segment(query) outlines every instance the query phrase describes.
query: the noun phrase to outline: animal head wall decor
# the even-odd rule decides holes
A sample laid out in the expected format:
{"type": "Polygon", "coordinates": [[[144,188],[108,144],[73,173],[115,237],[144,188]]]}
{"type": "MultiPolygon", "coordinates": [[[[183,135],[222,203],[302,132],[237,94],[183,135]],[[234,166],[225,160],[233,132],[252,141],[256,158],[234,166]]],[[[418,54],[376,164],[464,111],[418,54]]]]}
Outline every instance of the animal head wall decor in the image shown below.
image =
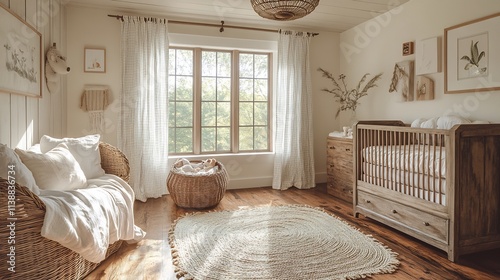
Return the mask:
{"type": "Polygon", "coordinates": [[[48,48],[46,53],[45,74],[47,85],[49,92],[54,94],[59,92],[60,88],[60,75],[64,75],[70,73],[70,67],[68,67],[66,61],[66,57],[62,56],[59,50],[56,49],[55,42],[54,45],[48,48]]]}

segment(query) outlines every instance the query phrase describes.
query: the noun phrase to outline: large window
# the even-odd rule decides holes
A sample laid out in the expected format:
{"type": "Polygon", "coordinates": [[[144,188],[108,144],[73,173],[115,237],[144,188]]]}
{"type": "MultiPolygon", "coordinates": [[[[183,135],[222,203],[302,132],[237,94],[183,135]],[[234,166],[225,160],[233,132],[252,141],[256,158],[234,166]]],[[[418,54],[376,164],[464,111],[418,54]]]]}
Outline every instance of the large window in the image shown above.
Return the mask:
{"type": "Polygon", "coordinates": [[[270,105],[271,97],[270,93],[271,81],[270,76],[271,54],[236,51],[176,48],[170,48],[169,75],[169,153],[180,154],[228,153],[269,151],[271,146],[270,105]]]}

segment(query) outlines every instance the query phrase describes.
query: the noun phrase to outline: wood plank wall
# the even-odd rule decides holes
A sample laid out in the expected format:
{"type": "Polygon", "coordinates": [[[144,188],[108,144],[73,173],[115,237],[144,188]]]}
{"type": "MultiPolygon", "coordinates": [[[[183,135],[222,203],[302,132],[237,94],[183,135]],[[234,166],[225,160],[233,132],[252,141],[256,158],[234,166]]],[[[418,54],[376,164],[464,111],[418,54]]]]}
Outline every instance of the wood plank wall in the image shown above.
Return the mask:
{"type": "MultiPolygon", "coordinates": [[[[42,98],[27,97],[22,95],[0,92],[0,143],[5,144],[11,147],[28,148],[39,141],[40,137],[45,134],[61,138],[66,132],[66,93],[65,78],[62,79],[60,92],[52,95],[45,86],[45,78],[42,77],[42,98]]],[[[7,7],[37,29],[42,35],[42,51],[43,55],[42,64],[42,72],[44,74],[45,50],[55,42],[64,56],[66,52],[65,31],[65,12],[62,0],[0,0],[0,3],[7,7]]]]}

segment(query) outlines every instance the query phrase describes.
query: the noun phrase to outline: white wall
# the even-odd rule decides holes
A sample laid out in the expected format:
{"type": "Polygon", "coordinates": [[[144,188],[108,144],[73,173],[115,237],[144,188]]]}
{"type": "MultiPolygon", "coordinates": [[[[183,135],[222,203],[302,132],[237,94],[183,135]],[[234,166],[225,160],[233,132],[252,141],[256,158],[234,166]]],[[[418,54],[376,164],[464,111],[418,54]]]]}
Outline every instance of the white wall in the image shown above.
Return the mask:
{"type": "MultiPolygon", "coordinates": [[[[42,98],[37,98],[14,94],[0,92],[0,143],[6,144],[11,147],[27,148],[38,142],[42,135],[47,134],[56,137],[61,137],[65,132],[66,125],[65,118],[66,115],[65,110],[66,104],[64,86],[65,80],[62,78],[61,91],[57,94],[50,94],[45,85],[45,79],[43,76],[42,81],[42,98]]],[[[42,71],[45,59],[45,49],[55,43],[60,50],[65,54],[65,27],[62,23],[65,15],[64,6],[60,4],[60,1],[53,0],[49,1],[18,0],[14,1],[2,0],[0,2],[6,7],[26,21],[41,33],[43,50],[42,71]]]]}
{"type": "MultiPolygon", "coordinates": [[[[340,67],[353,84],[357,83],[363,74],[368,72],[372,74],[383,72],[383,79],[378,83],[378,87],[371,90],[368,96],[361,100],[362,104],[357,114],[358,119],[398,119],[408,123],[419,117],[437,117],[452,112],[474,120],[487,120],[500,123],[500,115],[497,108],[500,103],[500,92],[496,91],[483,93],[444,94],[444,72],[428,75],[435,82],[435,100],[402,103],[398,99],[397,94],[388,92],[395,63],[404,60],[415,60],[415,55],[407,56],[402,56],[402,42],[415,41],[438,36],[443,37],[445,28],[492,14],[500,11],[500,0],[413,0],[403,5],[399,8],[360,25],[341,34],[341,47],[348,52],[340,52],[340,67]]],[[[444,55],[442,61],[444,63],[444,55]]]]}
{"type": "MultiPolygon", "coordinates": [[[[67,102],[68,116],[67,133],[69,137],[76,137],[90,133],[90,126],[87,114],[79,109],[80,96],[86,84],[102,84],[110,87],[115,100],[105,112],[106,129],[103,135],[103,141],[116,145],[117,141],[118,100],[121,92],[120,28],[120,22],[114,18],[109,18],[107,14],[124,14],[118,11],[98,9],[69,5],[67,9],[67,28],[68,62],[74,67],[68,78],[68,98],[67,102]],[[89,73],[83,73],[83,53],[85,47],[93,47],[106,48],[107,71],[103,74],[89,73]]],[[[312,80],[313,84],[315,164],[317,176],[317,182],[326,182],[326,136],[337,126],[333,116],[336,106],[330,96],[320,92],[320,88],[329,86],[327,81],[322,78],[316,69],[320,67],[338,71],[339,61],[338,57],[339,33],[322,32],[319,36],[312,39],[311,56],[312,80]]],[[[220,33],[216,27],[208,27],[173,24],[169,24],[170,39],[172,43],[179,44],[198,41],[207,46],[222,45],[225,40],[238,39],[236,44],[246,44],[247,48],[258,48],[263,45],[271,46],[277,37],[275,33],[249,31],[226,28],[225,33],[220,33]]],[[[265,186],[271,186],[272,180],[274,157],[272,153],[257,155],[218,155],[217,159],[225,165],[230,177],[230,188],[243,188],[265,186]]],[[[176,159],[172,157],[170,164],[176,159]]]]}

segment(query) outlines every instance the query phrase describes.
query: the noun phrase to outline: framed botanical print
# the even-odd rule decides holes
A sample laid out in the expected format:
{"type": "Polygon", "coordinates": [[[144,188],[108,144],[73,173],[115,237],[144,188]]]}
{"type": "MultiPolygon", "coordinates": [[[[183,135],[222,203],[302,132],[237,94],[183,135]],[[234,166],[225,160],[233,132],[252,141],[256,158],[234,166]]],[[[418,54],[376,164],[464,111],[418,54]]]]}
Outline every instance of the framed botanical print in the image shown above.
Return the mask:
{"type": "Polygon", "coordinates": [[[500,26],[500,12],[486,17],[467,22],[454,26],[445,29],[445,93],[458,93],[484,91],[500,90],[500,32],[498,32],[498,26],[500,26]]]}

